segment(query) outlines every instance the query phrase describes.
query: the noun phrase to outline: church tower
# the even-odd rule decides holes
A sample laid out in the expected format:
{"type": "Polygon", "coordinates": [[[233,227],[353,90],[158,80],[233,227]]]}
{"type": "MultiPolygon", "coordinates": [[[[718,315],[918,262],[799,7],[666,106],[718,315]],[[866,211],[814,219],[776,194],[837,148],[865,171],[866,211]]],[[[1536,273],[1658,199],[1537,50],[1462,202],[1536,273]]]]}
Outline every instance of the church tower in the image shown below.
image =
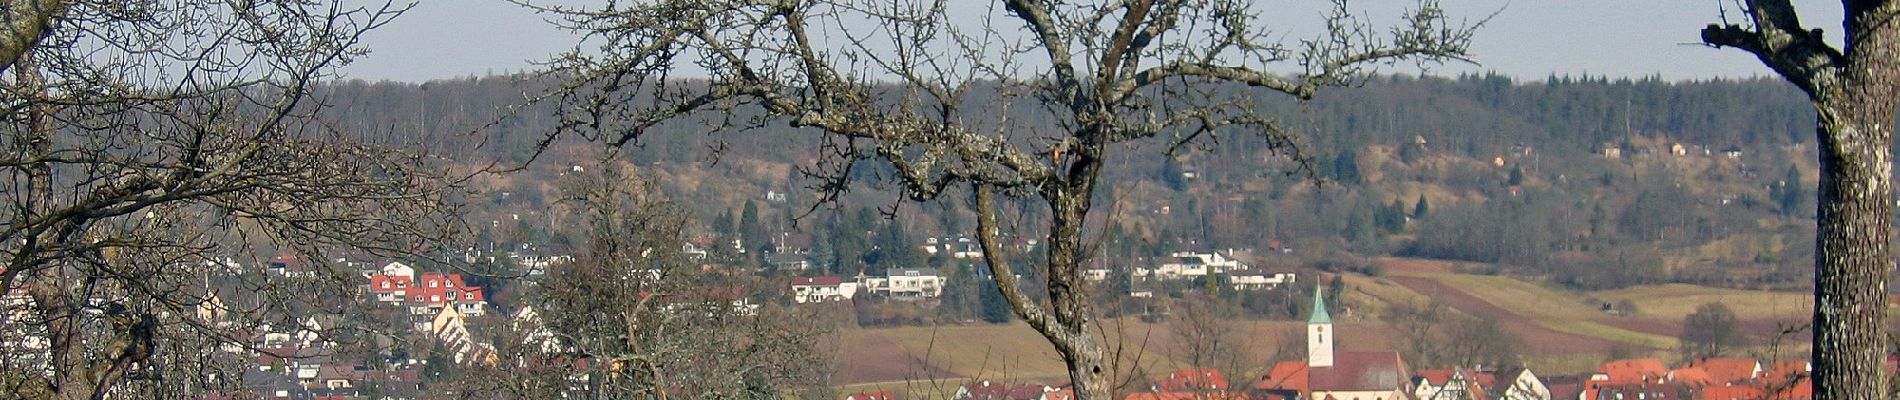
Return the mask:
{"type": "Polygon", "coordinates": [[[1316,286],[1311,316],[1308,321],[1307,338],[1308,364],[1310,368],[1329,367],[1333,366],[1334,333],[1333,324],[1326,307],[1321,289],[1316,286]]]}

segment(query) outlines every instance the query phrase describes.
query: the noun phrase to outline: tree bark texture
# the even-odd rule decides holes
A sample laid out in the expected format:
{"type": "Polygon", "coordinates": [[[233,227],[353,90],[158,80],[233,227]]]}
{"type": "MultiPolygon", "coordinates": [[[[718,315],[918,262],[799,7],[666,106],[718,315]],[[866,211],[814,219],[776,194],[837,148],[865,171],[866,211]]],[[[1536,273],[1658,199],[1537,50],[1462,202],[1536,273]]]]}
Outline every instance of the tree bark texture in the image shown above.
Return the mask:
{"type": "Polygon", "coordinates": [[[1888,377],[1884,373],[1888,276],[1895,266],[1890,241],[1892,209],[1891,152],[1895,94],[1900,86],[1900,26],[1895,26],[1900,6],[1893,1],[1844,1],[1845,46],[1839,51],[1824,42],[1823,30],[1802,28],[1792,5],[1786,0],[1746,2],[1747,25],[1711,25],[1703,30],[1704,43],[1719,47],[1735,47],[1749,52],[1807,94],[1817,112],[1817,136],[1820,147],[1820,175],[1815,265],[1816,270],[1813,345],[1815,399],[1880,399],[1889,397],[1888,377]]]}

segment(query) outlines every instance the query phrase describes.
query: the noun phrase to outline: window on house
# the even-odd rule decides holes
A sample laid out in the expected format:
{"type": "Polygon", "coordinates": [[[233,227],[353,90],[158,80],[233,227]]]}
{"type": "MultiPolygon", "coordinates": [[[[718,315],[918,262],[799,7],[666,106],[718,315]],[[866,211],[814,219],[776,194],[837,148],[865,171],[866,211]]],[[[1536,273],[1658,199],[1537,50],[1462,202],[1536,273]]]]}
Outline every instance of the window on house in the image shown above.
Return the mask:
{"type": "Polygon", "coordinates": [[[452,292],[448,293],[448,295],[449,300],[454,300],[458,299],[460,293],[456,292],[452,292]]]}
{"type": "Polygon", "coordinates": [[[433,288],[437,287],[438,285],[437,284],[438,282],[434,280],[429,280],[428,283],[428,287],[433,288]]]}
{"type": "Polygon", "coordinates": [[[434,303],[435,302],[440,302],[440,296],[438,295],[434,295],[430,296],[430,302],[434,303]]]}

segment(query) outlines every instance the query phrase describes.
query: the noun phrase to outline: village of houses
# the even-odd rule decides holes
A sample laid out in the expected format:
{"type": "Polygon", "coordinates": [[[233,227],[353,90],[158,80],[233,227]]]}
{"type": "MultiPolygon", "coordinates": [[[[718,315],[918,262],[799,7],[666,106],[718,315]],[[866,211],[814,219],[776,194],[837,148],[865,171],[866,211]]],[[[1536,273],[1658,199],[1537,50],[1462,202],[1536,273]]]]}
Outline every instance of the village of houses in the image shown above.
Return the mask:
{"type": "MultiPolygon", "coordinates": [[[[1654,358],[1607,360],[1589,374],[1544,376],[1528,369],[1490,369],[1480,366],[1412,366],[1397,352],[1368,349],[1335,339],[1337,332],[1320,291],[1315,291],[1305,329],[1306,359],[1274,361],[1255,376],[1231,377],[1216,369],[1188,369],[1150,378],[1151,385],[1123,390],[1123,400],[1249,400],[1304,399],[1327,400],[1476,399],[1525,400],[1567,399],[1588,400],[1798,400],[1811,398],[1810,364],[1803,361],[1764,362],[1743,358],[1710,358],[1672,367],[1654,358]]],[[[247,346],[227,345],[222,350],[256,362],[242,377],[245,386],[264,399],[369,399],[360,389],[374,385],[376,398],[419,398],[428,393],[427,360],[387,360],[378,367],[337,354],[333,344],[319,334],[327,319],[310,317],[293,327],[265,327],[247,346]]],[[[450,355],[435,362],[498,363],[493,346],[470,334],[472,320],[498,312],[479,286],[470,285],[459,272],[422,272],[401,261],[366,262],[345,257],[334,260],[361,273],[360,295],[403,311],[405,319],[395,327],[430,338],[450,355]]],[[[934,268],[887,268],[882,275],[789,277],[784,284],[782,302],[795,305],[859,301],[927,301],[942,294],[947,282],[934,268]]],[[[1257,269],[1223,252],[1178,252],[1132,269],[1130,276],[1137,282],[1164,282],[1224,276],[1231,289],[1242,292],[1321,281],[1301,278],[1295,268],[1257,269]]],[[[952,400],[1069,400],[1074,396],[1061,382],[1006,382],[978,379],[959,384],[952,400]]],[[[922,245],[928,253],[945,252],[956,259],[981,257],[966,238],[932,238],[922,245]]],[[[555,347],[552,334],[533,328],[538,318],[531,308],[523,307],[501,318],[517,327],[529,327],[528,341],[555,347]]],[[[558,267],[572,258],[506,251],[509,261],[534,273],[558,267]]],[[[263,268],[269,275],[290,278],[311,274],[294,257],[281,256],[270,259],[263,268]]],[[[849,393],[844,400],[897,400],[891,391],[872,390],[849,393]]],[[[1112,276],[1107,268],[1087,269],[1086,278],[1099,282],[1112,276]]],[[[1128,297],[1154,296],[1136,284],[1128,297]]],[[[30,338],[12,345],[45,345],[30,338]]],[[[750,299],[731,299],[743,311],[750,299]]],[[[215,307],[201,307],[199,313],[216,313],[215,307]]],[[[7,301],[25,301],[15,293],[7,301]]],[[[704,254],[690,245],[686,252],[704,254]]]]}

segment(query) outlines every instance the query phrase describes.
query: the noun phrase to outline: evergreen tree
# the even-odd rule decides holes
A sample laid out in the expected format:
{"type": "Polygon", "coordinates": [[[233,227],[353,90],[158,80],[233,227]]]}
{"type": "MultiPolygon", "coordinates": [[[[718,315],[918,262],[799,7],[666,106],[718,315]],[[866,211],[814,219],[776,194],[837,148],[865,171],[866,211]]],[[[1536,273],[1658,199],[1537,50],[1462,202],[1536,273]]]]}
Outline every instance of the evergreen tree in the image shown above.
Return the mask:
{"type": "Polygon", "coordinates": [[[980,293],[981,318],[986,322],[993,323],[1008,323],[1016,317],[1014,313],[993,280],[983,279],[980,293]]]}
{"type": "Polygon", "coordinates": [[[896,221],[890,221],[880,233],[877,238],[877,264],[882,267],[889,268],[913,268],[923,266],[925,261],[924,255],[916,242],[912,241],[900,223],[896,221]]]}
{"type": "Polygon", "coordinates": [[[1334,315],[1340,315],[1339,312],[1343,309],[1344,303],[1341,298],[1346,288],[1341,274],[1334,274],[1328,284],[1328,288],[1325,294],[1327,304],[1329,308],[1328,312],[1334,315]]]}
{"type": "Polygon", "coordinates": [[[953,202],[945,201],[940,203],[941,207],[937,216],[939,228],[943,234],[954,235],[963,231],[961,224],[961,219],[957,208],[953,202]]]}
{"type": "Polygon", "coordinates": [[[1345,183],[1362,183],[1363,179],[1359,168],[1356,153],[1350,148],[1341,151],[1335,158],[1333,162],[1333,176],[1338,182],[1345,183]]]}
{"type": "Polygon", "coordinates": [[[1806,203],[1807,195],[1800,171],[1795,166],[1790,166],[1781,181],[1776,184],[1772,194],[1781,213],[1785,215],[1798,215],[1806,210],[1811,209],[1806,203]]]}
{"type": "Polygon", "coordinates": [[[729,238],[737,233],[735,230],[736,219],[731,209],[727,209],[716,218],[713,223],[712,228],[715,233],[726,236],[729,238]]]}
{"type": "Polygon", "coordinates": [[[1421,194],[1416,202],[1411,215],[1415,219],[1424,217],[1429,210],[1428,202],[1424,194],[1421,194]]]}
{"type": "Polygon", "coordinates": [[[745,204],[739,222],[739,234],[745,248],[749,250],[765,248],[769,243],[765,229],[760,222],[759,210],[755,201],[749,199],[745,204]]]}
{"type": "Polygon", "coordinates": [[[962,264],[953,262],[946,265],[943,269],[947,282],[943,289],[938,308],[938,313],[954,320],[963,320],[976,319],[981,308],[979,304],[983,295],[981,290],[992,290],[983,285],[984,279],[962,264]]]}
{"type": "Polygon", "coordinates": [[[1159,180],[1165,183],[1167,187],[1178,192],[1186,190],[1188,183],[1186,178],[1184,169],[1174,157],[1167,157],[1164,161],[1159,180]]]}
{"type": "Polygon", "coordinates": [[[1375,217],[1375,221],[1385,233],[1398,233],[1404,229],[1406,222],[1406,216],[1402,201],[1395,198],[1392,203],[1376,212],[1375,217]]]}
{"type": "Polygon", "coordinates": [[[1514,166],[1509,172],[1507,180],[1507,186],[1518,186],[1522,185],[1524,177],[1524,173],[1521,166],[1514,166]]]}
{"type": "Polygon", "coordinates": [[[1409,164],[1416,162],[1423,154],[1424,150],[1422,146],[1413,141],[1408,141],[1399,146],[1398,155],[1402,162],[1409,164]]]}
{"type": "Polygon", "coordinates": [[[1343,238],[1350,242],[1356,242],[1369,237],[1372,231],[1372,223],[1368,221],[1367,213],[1359,210],[1354,210],[1349,213],[1345,227],[1341,234],[1343,238]]]}

